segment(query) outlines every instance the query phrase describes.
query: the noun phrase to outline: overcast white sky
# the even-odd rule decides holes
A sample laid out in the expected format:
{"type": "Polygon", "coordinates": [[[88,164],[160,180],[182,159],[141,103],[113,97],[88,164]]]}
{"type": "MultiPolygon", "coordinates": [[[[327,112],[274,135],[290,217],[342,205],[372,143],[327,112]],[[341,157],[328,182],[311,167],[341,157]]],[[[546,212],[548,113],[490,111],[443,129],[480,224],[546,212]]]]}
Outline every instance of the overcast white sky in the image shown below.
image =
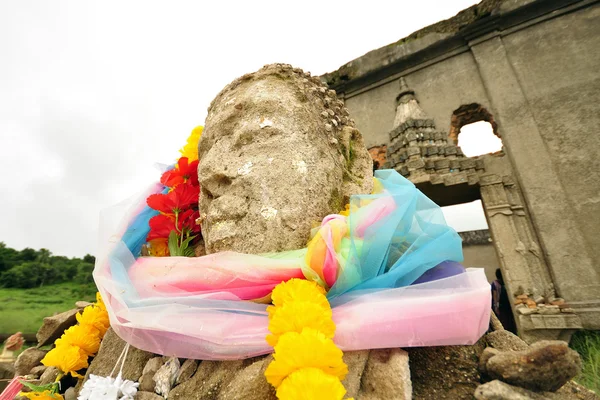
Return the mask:
{"type": "MultiPolygon", "coordinates": [[[[193,127],[203,123],[209,103],[222,87],[238,76],[272,62],[286,62],[317,74],[328,72],[369,51],[400,39],[425,26],[450,17],[477,2],[473,0],[365,1],[204,1],[20,1],[0,1],[0,168],[2,180],[0,195],[0,240],[13,247],[49,248],[54,254],[77,256],[95,252],[100,210],[133,195],[158,178],[159,174],[153,167],[154,162],[171,163],[193,127]]],[[[456,213],[448,219],[459,231],[486,227],[482,217],[471,211],[458,218],[456,213]]]]}

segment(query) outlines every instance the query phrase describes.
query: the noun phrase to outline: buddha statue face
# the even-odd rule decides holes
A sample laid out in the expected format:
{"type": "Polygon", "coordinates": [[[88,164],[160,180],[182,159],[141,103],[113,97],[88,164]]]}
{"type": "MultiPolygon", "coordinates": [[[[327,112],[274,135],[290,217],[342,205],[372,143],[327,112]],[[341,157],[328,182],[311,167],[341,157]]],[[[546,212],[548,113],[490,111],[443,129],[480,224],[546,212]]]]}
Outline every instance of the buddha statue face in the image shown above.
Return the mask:
{"type": "Polygon", "coordinates": [[[199,144],[200,217],[207,253],[230,250],[253,254],[296,249],[305,247],[310,235],[311,228],[325,216],[342,210],[351,194],[369,193],[372,186],[372,161],[342,102],[316,78],[288,65],[274,64],[237,79],[226,87],[213,101],[209,109],[202,138],[199,144]]]}

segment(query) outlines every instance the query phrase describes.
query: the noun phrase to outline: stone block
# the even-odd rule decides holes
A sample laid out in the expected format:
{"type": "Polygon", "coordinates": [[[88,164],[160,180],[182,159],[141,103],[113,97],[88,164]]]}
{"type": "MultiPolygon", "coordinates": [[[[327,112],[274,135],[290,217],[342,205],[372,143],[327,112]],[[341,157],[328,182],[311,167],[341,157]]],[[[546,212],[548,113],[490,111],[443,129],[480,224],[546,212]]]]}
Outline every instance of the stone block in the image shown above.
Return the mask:
{"type": "Polygon", "coordinates": [[[364,400],[390,399],[407,400],[412,399],[412,384],[410,375],[409,358],[408,353],[401,349],[378,349],[370,351],[369,357],[366,363],[363,374],[361,387],[357,398],[364,400]]]}
{"type": "Polygon", "coordinates": [[[369,350],[362,350],[360,351],[356,351],[344,352],[343,359],[348,367],[348,373],[342,382],[346,390],[347,390],[346,397],[350,397],[357,398],[361,384],[361,380],[365,366],[369,357],[369,350]]]}
{"type": "Polygon", "coordinates": [[[421,152],[419,147],[415,146],[411,146],[406,149],[406,153],[408,157],[415,155],[420,155],[421,152]]]}
{"type": "Polygon", "coordinates": [[[502,179],[503,178],[498,175],[494,174],[485,174],[480,176],[479,180],[480,182],[480,186],[485,186],[489,185],[502,183],[502,179]]]}
{"type": "Polygon", "coordinates": [[[535,391],[556,391],[581,371],[581,362],[579,354],[568,347],[568,343],[561,341],[541,341],[533,344],[527,350],[505,352],[492,356],[485,365],[486,373],[493,379],[501,379],[507,383],[535,391]]]}
{"type": "Polygon", "coordinates": [[[485,337],[488,344],[492,347],[498,350],[503,351],[520,351],[528,349],[529,346],[520,338],[509,331],[505,330],[499,330],[492,332],[488,333],[485,337]]]}
{"type": "Polygon", "coordinates": [[[455,185],[458,184],[467,183],[467,177],[466,173],[462,172],[454,174],[451,174],[444,176],[444,184],[447,186],[455,185]]]}
{"type": "Polygon", "coordinates": [[[461,170],[475,169],[475,164],[476,166],[475,160],[470,158],[465,158],[467,159],[462,159],[460,160],[461,166],[461,170]]]}
{"type": "Polygon", "coordinates": [[[425,167],[425,161],[421,158],[414,160],[408,160],[405,164],[409,171],[413,171],[417,169],[421,169],[425,167]]]}
{"type": "Polygon", "coordinates": [[[485,168],[485,164],[483,159],[476,159],[475,164],[476,171],[477,170],[484,170],[485,168]]]}
{"type": "Polygon", "coordinates": [[[14,364],[15,371],[17,376],[23,376],[28,375],[33,368],[40,365],[41,361],[44,357],[48,351],[41,350],[33,347],[25,350],[18,356],[14,364]]]}
{"type": "Polygon", "coordinates": [[[476,400],[550,400],[546,396],[521,388],[512,386],[499,380],[495,380],[481,385],[475,390],[474,396],[476,400]]]}
{"type": "Polygon", "coordinates": [[[79,311],[79,309],[74,309],[53,316],[44,318],[42,325],[36,334],[36,337],[38,341],[38,346],[44,346],[52,343],[62,335],[66,329],[76,324],[76,315],[79,311]]]}
{"type": "Polygon", "coordinates": [[[182,364],[181,368],[178,373],[176,379],[176,385],[180,384],[190,379],[196,371],[199,363],[195,360],[188,359],[182,364]]]}
{"type": "Polygon", "coordinates": [[[447,169],[449,168],[449,160],[443,159],[438,159],[440,160],[435,160],[434,165],[434,166],[436,170],[447,169]]]}
{"type": "Polygon", "coordinates": [[[436,173],[437,174],[432,174],[430,175],[430,179],[431,183],[435,185],[438,184],[443,184],[444,182],[444,176],[436,173]]]}
{"type": "Polygon", "coordinates": [[[418,135],[415,133],[411,132],[406,135],[406,140],[410,142],[415,141],[418,139],[418,135]]]}
{"type": "Polygon", "coordinates": [[[449,168],[452,170],[460,170],[460,160],[456,159],[452,159],[451,161],[450,159],[449,168]]]}
{"type": "Polygon", "coordinates": [[[470,185],[474,185],[479,183],[479,176],[480,175],[471,173],[472,174],[467,174],[467,178],[469,186],[470,185]]]}
{"type": "Polygon", "coordinates": [[[447,155],[456,155],[457,153],[457,147],[454,145],[447,145],[444,149],[444,153],[447,155]]]}
{"type": "MultiPolygon", "coordinates": [[[[114,367],[126,344],[110,327],[103,339],[99,350],[96,356],[91,363],[85,375],[86,379],[91,374],[103,376],[108,376],[114,367]]],[[[149,360],[155,356],[154,354],[135,348],[131,346],[128,352],[127,359],[124,365],[122,378],[134,381],[138,381],[142,375],[143,370],[149,360]]]]}

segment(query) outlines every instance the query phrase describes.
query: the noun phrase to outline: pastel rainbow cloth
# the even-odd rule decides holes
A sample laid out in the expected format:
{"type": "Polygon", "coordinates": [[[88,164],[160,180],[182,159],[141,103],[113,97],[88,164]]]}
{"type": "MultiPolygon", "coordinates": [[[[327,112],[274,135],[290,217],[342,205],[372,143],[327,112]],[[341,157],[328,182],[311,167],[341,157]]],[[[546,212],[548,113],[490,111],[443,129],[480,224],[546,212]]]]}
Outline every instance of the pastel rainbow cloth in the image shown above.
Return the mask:
{"type": "Polygon", "coordinates": [[[122,204],[105,214],[105,221],[112,220],[114,224],[106,224],[94,276],[107,307],[112,325],[118,335],[134,346],[155,353],[186,358],[213,360],[240,359],[270,353],[273,349],[265,341],[269,323],[266,305],[245,301],[265,297],[280,283],[295,278],[308,279],[328,289],[327,298],[331,305],[333,321],[337,327],[334,343],[344,351],[377,348],[472,344],[486,332],[489,321],[491,294],[483,269],[456,269],[440,278],[439,272],[462,261],[461,238],[446,224],[440,208],[394,170],[378,170],[376,174],[379,190],[373,194],[352,196],[347,213],[326,216],[306,248],[282,253],[253,255],[225,252],[195,258],[177,257],[138,257],[138,247],[148,233],[147,221],[151,215],[143,205],[148,194],[161,192],[165,188],[158,184],[132,202],[122,204]]]}

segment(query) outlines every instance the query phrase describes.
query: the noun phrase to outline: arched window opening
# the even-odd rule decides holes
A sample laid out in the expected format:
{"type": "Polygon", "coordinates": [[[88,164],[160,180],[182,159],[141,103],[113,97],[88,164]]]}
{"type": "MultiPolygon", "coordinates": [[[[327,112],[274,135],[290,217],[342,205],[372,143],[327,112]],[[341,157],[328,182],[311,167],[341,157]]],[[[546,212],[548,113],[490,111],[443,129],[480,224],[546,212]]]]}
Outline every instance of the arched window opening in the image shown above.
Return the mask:
{"type": "Polygon", "coordinates": [[[502,150],[502,140],[493,133],[492,125],[488,122],[482,121],[468,124],[461,127],[458,136],[458,145],[462,150],[463,154],[468,157],[474,157],[486,154],[498,152],[502,150]]]}
{"type": "Polygon", "coordinates": [[[472,202],[442,207],[442,211],[446,220],[447,224],[459,232],[488,229],[488,227],[481,200],[477,200],[472,202]]]}

